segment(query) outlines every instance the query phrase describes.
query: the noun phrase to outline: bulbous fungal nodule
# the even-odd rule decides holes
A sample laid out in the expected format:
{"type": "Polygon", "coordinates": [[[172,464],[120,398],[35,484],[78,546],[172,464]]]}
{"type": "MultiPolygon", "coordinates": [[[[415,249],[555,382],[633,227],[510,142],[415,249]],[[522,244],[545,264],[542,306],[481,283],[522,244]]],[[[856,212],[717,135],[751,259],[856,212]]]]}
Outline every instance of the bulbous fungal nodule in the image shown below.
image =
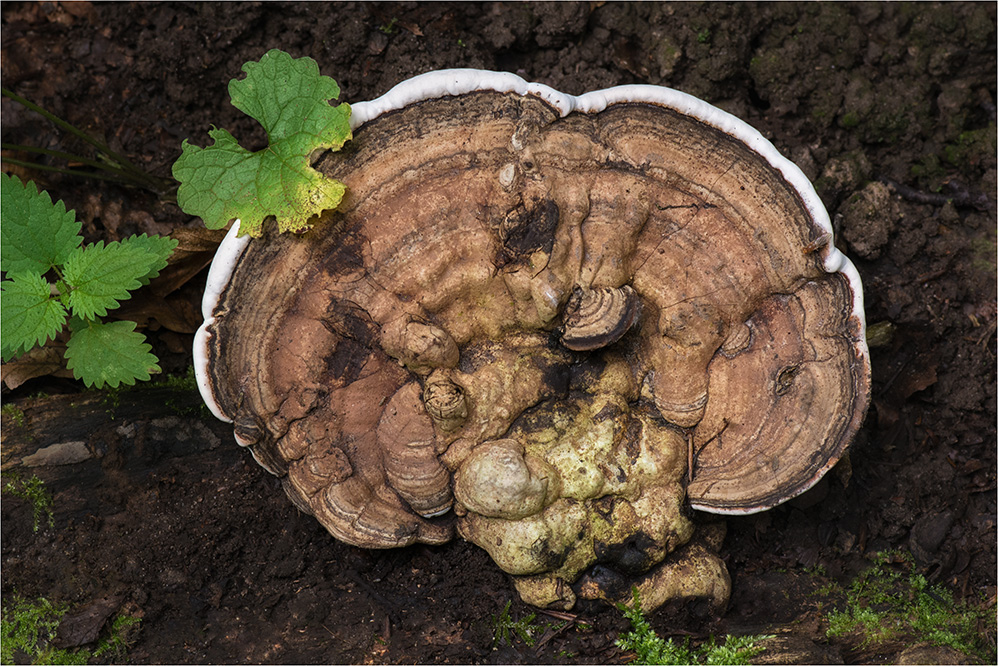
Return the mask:
{"type": "Polygon", "coordinates": [[[526,455],[522,444],[514,440],[496,440],[481,444],[463,463],[455,476],[455,495],[466,509],[484,516],[514,520],[537,514],[558,497],[560,481],[556,470],[544,460],[526,455]]]}
{"type": "Polygon", "coordinates": [[[315,168],[347,185],[343,204],[302,237],[265,232],[262,243],[228,234],[211,266],[194,354],[199,385],[212,413],[236,424],[237,437],[335,537],[372,549],[446,541],[458,534],[484,547],[530,603],[568,609],[579,598],[618,600],[636,583],[651,606],[670,599],[705,595],[723,607],[731,584],[714,541],[695,535],[686,508],[726,514],[761,511],[806,491],[841,457],[866,414],[870,385],[861,284],[854,266],[836,249],[828,216],[806,177],[759,133],[721,110],[674,90],[628,85],[574,97],[505,73],[450,70],[415,77],[376,100],[352,105],[352,150],[321,156],[315,168]]]}

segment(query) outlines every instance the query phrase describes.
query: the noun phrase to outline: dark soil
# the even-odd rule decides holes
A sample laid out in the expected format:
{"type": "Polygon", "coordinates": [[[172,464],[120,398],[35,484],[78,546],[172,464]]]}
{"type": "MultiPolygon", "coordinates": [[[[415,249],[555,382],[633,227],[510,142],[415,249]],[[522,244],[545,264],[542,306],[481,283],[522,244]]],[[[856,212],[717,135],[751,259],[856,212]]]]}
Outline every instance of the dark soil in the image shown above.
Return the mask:
{"type": "MultiPolygon", "coordinates": [[[[620,84],[643,83],[673,86],[733,112],[763,132],[814,181],[837,226],[837,244],[855,260],[864,281],[868,323],[880,325],[873,349],[873,404],[849,458],[807,495],[766,513],[729,520],[723,552],[734,582],[731,604],[724,616],[703,616],[697,608],[663,608],[650,618],[661,635],[760,632],[790,634],[805,651],[785,653],[784,661],[892,663],[905,644],[860,649],[857,636],[828,640],[817,590],[831,579],[847,585],[878,550],[910,550],[920,571],[961,598],[994,612],[996,576],[996,8],[994,3],[625,4],[592,2],[544,4],[360,3],[246,4],[4,3],[2,10],[2,86],[39,103],[165,179],[185,137],[204,146],[211,124],[228,129],[248,145],[265,141],[258,127],[228,103],[227,83],[272,47],[312,58],[341,84],[345,102],[372,99],[408,77],[441,67],[503,69],[573,94],[620,84]]],[[[55,527],[32,532],[28,503],[5,493],[2,505],[2,591],[88,608],[109,596],[143,620],[127,662],[623,662],[629,658],[612,643],[628,623],[611,607],[577,607],[579,622],[549,633],[532,648],[520,640],[494,645],[492,622],[510,599],[513,619],[530,612],[486,553],[466,543],[368,552],[337,542],[287,500],[278,483],[232,442],[231,428],[197,412],[195,392],[164,388],[122,391],[108,399],[70,380],[42,376],[2,395],[15,407],[4,415],[4,470],[18,466],[10,451],[81,439],[97,457],[76,465],[32,467],[55,495],[55,527]]],[[[22,171],[78,212],[89,241],[200,226],[161,196],[143,190],[38,171],[22,171]]],[[[149,318],[147,332],[166,374],[185,375],[204,277],[202,271],[149,318]]],[[[2,141],[89,154],[89,148],[5,97],[2,141]]]]}

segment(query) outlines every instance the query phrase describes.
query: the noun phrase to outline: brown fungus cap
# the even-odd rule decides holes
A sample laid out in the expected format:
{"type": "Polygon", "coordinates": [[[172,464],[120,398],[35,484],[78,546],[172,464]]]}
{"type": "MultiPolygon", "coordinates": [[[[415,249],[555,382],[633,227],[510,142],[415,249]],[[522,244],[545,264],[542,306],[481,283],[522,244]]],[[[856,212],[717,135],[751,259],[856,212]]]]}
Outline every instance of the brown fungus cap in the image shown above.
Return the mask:
{"type": "Polygon", "coordinates": [[[203,394],[217,415],[234,422],[238,440],[283,483],[297,505],[312,513],[338,538],[363,547],[447,542],[456,531],[487,541],[492,527],[545,540],[549,550],[538,561],[500,552],[518,572],[555,571],[567,584],[611,550],[625,571],[644,571],[691,538],[680,509],[683,479],[693,508],[720,513],[745,513],[769,508],[808,489],[840,458],[863,420],[869,397],[870,375],[858,274],[830,241],[828,218],[805,178],[752,129],[712,107],[661,87],[615,89],[573,98],[507,75],[462,72],[455,90],[440,76],[353,108],[359,127],[343,151],[322,157],[316,167],[347,185],[344,202],[302,237],[272,233],[252,243],[227,239],[206,295],[206,320],[195,349],[203,394]],[[509,468],[520,476],[495,482],[499,499],[475,486],[475,470],[509,468]],[[568,506],[585,553],[577,556],[551,516],[568,506]],[[618,526],[608,546],[597,523],[603,509],[638,524],[630,533],[618,526]],[[637,535],[651,543],[636,556],[617,547],[637,535]],[[654,515],[652,497],[667,497],[669,521],[654,515]],[[684,440],[692,445],[692,475],[678,449],[684,440]],[[476,507],[504,503],[475,523],[476,507]],[[463,485],[456,502],[452,492],[456,473],[463,485]]]}

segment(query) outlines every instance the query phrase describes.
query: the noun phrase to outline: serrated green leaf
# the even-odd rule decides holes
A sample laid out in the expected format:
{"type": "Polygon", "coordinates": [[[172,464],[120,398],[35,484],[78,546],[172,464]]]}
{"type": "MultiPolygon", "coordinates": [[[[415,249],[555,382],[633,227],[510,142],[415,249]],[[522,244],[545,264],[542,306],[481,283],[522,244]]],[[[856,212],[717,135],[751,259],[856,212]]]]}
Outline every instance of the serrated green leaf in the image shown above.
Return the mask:
{"type": "Polygon", "coordinates": [[[64,325],[67,315],[65,307],[57,300],[51,297],[49,284],[37,273],[10,273],[10,279],[2,282],[0,304],[0,317],[3,323],[0,345],[4,361],[27,352],[37,344],[43,344],[57,335],[64,325]]]}
{"type": "Polygon", "coordinates": [[[113,242],[105,246],[103,241],[76,249],[64,262],[63,279],[71,288],[67,301],[74,314],[84,320],[106,315],[108,309],[117,308],[120,302],[130,297],[129,292],[141,286],[140,278],[147,276],[159,260],[158,256],[146,250],[141,244],[113,242]]]}
{"type": "Polygon", "coordinates": [[[91,322],[90,320],[85,320],[75,315],[71,315],[68,320],[67,325],[70,332],[74,332],[83,328],[87,327],[91,322]]]}
{"type": "Polygon", "coordinates": [[[120,384],[133,385],[136,380],[149,381],[151,373],[160,371],[157,358],[151,353],[151,347],[141,333],[135,332],[135,323],[127,320],[108,323],[90,322],[88,326],[73,332],[66,349],[67,367],[88,386],[102,388],[106,384],[116,389],[120,384]]]}
{"type": "Polygon", "coordinates": [[[333,107],[327,102],[339,96],[339,87],[333,79],[319,74],[318,64],[309,57],[296,59],[275,48],[258,61],[244,64],[246,79],[230,81],[229,90],[233,105],[261,123],[268,135],[269,147],[255,153],[246,150],[224,129],[213,129],[208,133],[215,143],[203,149],[184,141],[182,155],[173,166],[173,176],[182,183],[177,194],[178,205],[188,214],[200,216],[209,229],[221,228],[234,219],[240,219],[240,235],[261,236],[264,218],[274,215],[281,231],[302,231],[308,228],[310,218],[337,206],[345,193],[345,185],[322,175],[310,166],[310,155],[321,148],[337,150],[353,135],[349,125],[350,107],[346,103],[333,107]]]}
{"type": "Polygon", "coordinates": [[[54,266],[62,264],[73,250],[82,243],[81,224],[77,221],[73,211],[67,211],[62,200],[54,204],[47,192],[38,192],[33,182],[23,183],[15,176],[0,173],[0,260],[3,270],[9,273],[32,272],[43,274],[54,266]]]}
{"type": "Polygon", "coordinates": [[[178,246],[178,241],[168,237],[143,235],[133,236],[121,241],[123,246],[139,247],[153,255],[154,263],[147,274],[138,279],[143,286],[159,275],[160,271],[165,268],[173,251],[178,246]]]}

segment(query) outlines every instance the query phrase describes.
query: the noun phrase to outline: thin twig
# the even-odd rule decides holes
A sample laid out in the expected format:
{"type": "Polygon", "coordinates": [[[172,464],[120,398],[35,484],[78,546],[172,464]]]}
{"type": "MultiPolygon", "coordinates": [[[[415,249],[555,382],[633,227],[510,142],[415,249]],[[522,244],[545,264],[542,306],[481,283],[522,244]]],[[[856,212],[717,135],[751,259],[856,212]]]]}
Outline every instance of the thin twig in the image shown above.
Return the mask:
{"type": "Polygon", "coordinates": [[[574,623],[577,622],[578,615],[561,611],[545,609],[538,609],[539,613],[553,617],[557,619],[574,623]]]}
{"type": "Polygon", "coordinates": [[[951,194],[944,194],[923,192],[912,187],[895,181],[882,175],[878,180],[894,190],[902,198],[918,203],[938,206],[942,206],[949,202],[957,206],[972,207],[985,212],[989,206],[987,196],[982,193],[974,195],[959,183],[955,181],[948,181],[944,184],[950,189],[951,194]]]}
{"type": "Polygon", "coordinates": [[[983,345],[995,332],[998,327],[998,319],[995,319],[988,325],[986,329],[976,342],[977,345],[983,345]]]}
{"type": "Polygon", "coordinates": [[[544,634],[537,642],[534,647],[535,653],[539,653],[541,647],[561,633],[578,622],[578,616],[574,614],[559,611],[540,609],[538,612],[563,621],[563,625],[556,627],[548,627],[544,634]]]}

